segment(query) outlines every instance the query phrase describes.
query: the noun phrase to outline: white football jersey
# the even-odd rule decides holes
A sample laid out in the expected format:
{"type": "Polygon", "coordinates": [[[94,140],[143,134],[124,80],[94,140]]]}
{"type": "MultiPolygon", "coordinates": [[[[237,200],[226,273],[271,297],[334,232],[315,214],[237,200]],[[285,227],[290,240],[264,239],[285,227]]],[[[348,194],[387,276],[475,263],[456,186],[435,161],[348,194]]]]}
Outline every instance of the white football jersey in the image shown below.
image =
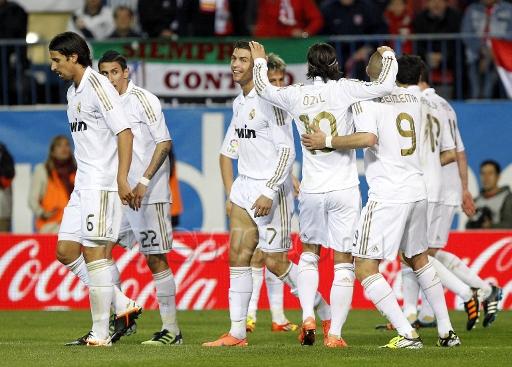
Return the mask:
{"type": "Polygon", "coordinates": [[[120,96],[108,79],[87,66],[78,88],[72,83],[67,92],[68,105],[67,114],[75,149],[74,153],[77,164],[77,171],[75,181],[75,190],[81,190],[87,189],[117,191],[118,152],[116,135],[122,131],[131,127],[129,119],[125,113],[120,96]]]}
{"type": "MultiPolygon", "coordinates": [[[[157,97],[148,91],[137,86],[130,80],[126,92],[121,96],[126,113],[133,117],[129,119],[137,122],[132,122],[131,128],[134,136],[133,147],[133,156],[128,178],[129,183],[132,188],[136,186],[139,180],[143,175],[150,163],[155,149],[158,143],[172,140],[163,115],[160,102],[157,97]]],[[[149,204],[167,202],[171,202],[169,185],[170,167],[169,159],[167,158],[159,169],[154,175],[151,180],[142,203],[149,204]]]]}
{"type": "Polygon", "coordinates": [[[440,156],[441,152],[447,151],[455,148],[455,144],[451,136],[448,118],[441,105],[437,95],[433,88],[427,88],[422,93],[423,100],[425,107],[423,111],[423,118],[421,134],[421,162],[427,187],[428,202],[441,202],[442,170],[440,156]]]}
{"type": "MultiPolygon", "coordinates": [[[[459,206],[462,202],[462,183],[460,178],[458,165],[457,162],[452,162],[442,167],[442,195],[441,199],[444,204],[448,205],[459,206]]],[[[450,134],[455,144],[455,148],[457,152],[463,152],[465,149],[458,127],[457,115],[451,105],[442,97],[436,94],[437,98],[439,99],[442,111],[446,114],[450,129],[450,134]]]]}
{"type": "Polygon", "coordinates": [[[421,125],[421,104],[419,91],[396,87],[391,95],[383,97],[380,102],[374,101],[365,101],[356,103],[351,107],[356,131],[374,134],[378,139],[377,144],[365,149],[364,157],[366,178],[369,185],[369,201],[395,203],[410,203],[426,199],[426,189],[421,170],[419,148],[418,144],[421,125]]]}
{"type": "Polygon", "coordinates": [[[295,158],[292,127],[285,112],[271,105],[258,96],[254,88],[246,97],[242,93],[233,101],[233,116],[222,145],[220,153],[234,159],[238,159],[238,174],[254,179],[268,181],[262,194],[270,198],[274,199],[279,187],[289,176],[291,166],[295,158]]]}
{"type": "MultiPolygon", "coordinates": [[[[313,127],[318,127],[327,134],[334,136],[351,134],[354,130],[352,118],[349,111],[352,104],[360,101],[382,96],[390,93],[394,84],[398,67],[393,53],[389,51],[384,53],[383,61],[383,69],[377,82],[365,83],[357,80],[341,79],[337,81],[329,80],[326,84],[319,78],[314,80],[312,85],[295,85],[283,88],[278,88],[271,85],[268,80],[266,63],[264,59],[255,59],[254,78],[257,91],[265,100],[291,114],[296,124],[300,135],[311,132],[313,127]]],[[[303,157],[301,191],[308,193],[321,193],[353,187],[359,184],[356,162],[355,150],[335,150],[327,148],[311,152],[302,146],[303,157]]]]}

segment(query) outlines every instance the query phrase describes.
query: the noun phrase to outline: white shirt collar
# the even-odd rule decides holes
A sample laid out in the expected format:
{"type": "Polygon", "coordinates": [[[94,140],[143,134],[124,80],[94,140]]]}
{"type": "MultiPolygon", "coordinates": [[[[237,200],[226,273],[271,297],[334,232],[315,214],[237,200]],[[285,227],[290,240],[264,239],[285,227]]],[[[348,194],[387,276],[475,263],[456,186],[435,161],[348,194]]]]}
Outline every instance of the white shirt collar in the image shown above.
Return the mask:
{"type": "Polygon", "coordinates": [[[83,89],[85,87],[85,83],[86,83],[92,71],[92,69],[89,65],[85,70],[81,80],[78,86],[75,90],[75,93],[80,93],[83,89]]]}

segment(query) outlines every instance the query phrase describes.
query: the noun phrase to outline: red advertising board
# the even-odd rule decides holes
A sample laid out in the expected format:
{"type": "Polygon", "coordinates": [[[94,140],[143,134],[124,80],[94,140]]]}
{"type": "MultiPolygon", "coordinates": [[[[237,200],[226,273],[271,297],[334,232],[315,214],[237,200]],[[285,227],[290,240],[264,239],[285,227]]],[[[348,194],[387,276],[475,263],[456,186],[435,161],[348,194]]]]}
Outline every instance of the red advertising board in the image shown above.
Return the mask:
{"type": "MultiPolygon", "coordinates": [[[[55,259],[56,235],[0,235],[0,309],[71,309],[87,308],[89,303],[87,289],[79,280],[55,259]]],[[[228,234],[188,233],[175,233],[173,251],[168,257],[177,285],[177,303],[179,309],[226,309],[228,305],[229,272],[228,265],[228,234]]],[[[504,288],[504,308],[512,309],[512,232],[479,232],[455,232],[450,235],[448,250],[462,258],[483,278],[504,288]]],[[[151,274],[146,266],[144,257],[135,250],[128,251],[116,247],[114,257],[121,274],[122,286],[128,296],[135,299],[148,310],[157,307],[151,274]]],[[[320,291],[328,300],[332,276],[332,254],[325,252],[322,256],[320,266],[320,291]]],[[[382,270],[400,299],[401,295],[400,265],[398,261],[382,263],[382,270]]],[[[373,308],[372,304],[365,298],[361,287],[357,283],[353,300],[353,308],[373,308]]],[[[298,300],[285,289],[285,307],[299,308],[298,300]]],[[[448,291],[447,300],[449,308],[460,308],[461,302],[448,291]]],[[[294,249],[290,254],[292,260],[297,261],[300,253],[300,243],[294,235],[294,249]]],[[[260,300],[262,309],[268,307],[265,286],[260,300]]]]}

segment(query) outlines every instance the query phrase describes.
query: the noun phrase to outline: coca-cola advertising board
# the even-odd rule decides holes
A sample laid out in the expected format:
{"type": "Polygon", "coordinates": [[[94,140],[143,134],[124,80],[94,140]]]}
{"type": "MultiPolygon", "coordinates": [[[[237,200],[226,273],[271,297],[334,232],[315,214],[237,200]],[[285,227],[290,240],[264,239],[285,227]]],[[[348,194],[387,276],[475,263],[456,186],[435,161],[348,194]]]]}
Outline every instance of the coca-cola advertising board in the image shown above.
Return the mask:
{"type": "MultiPolygon", "coordinates": [[[[89,303],[87,287],[55,259],[57,237],[53,235],[0,235],[0,309],[79,309],[88,308],[89,303]]],[[[227,309],[229,281],[228,252],[229,240],[228,234],[213,234],[194,232],[175,233],[172,252],[168,257],[176,282],[178,308],[184,310],[227,309]]],[[[499,285],[504,290],[503,308],[512,309],[512,232],[479,232],[455,232],[451,234],[447,249],[461,258],[484,279],[499,285]]],[[[146,309],[153,309],[157,307],[152,278],[144,259],[135,249],[129,252],[117,247],[113,254],[121,274],[123,290],[146,309]]],[[[328,300],[332,276],[332,253],[323,252],[320,264],[320,291],[328,300]]],[[[398,261],[381,263],[382,272],[392,285],[398,297],[401,298],[401,288],[400,265],[398,261]]],[[[353,308],[364,309],[374,307],[364,296],[361,286],[357,282],[353,302],[353,308]]],[[[447,304],[450,309],[460,309],[462,301],[447,291],[447,304]]],[[[285,307],[299,308],[298,300],[285,288],[285,307]]],[[[293,235],[294,248],[290,253],[291,259],[297,261],[300,254],[300,241],[293,235]]],[[[259,307],[269,308],[264,286],[259,307]]]]}

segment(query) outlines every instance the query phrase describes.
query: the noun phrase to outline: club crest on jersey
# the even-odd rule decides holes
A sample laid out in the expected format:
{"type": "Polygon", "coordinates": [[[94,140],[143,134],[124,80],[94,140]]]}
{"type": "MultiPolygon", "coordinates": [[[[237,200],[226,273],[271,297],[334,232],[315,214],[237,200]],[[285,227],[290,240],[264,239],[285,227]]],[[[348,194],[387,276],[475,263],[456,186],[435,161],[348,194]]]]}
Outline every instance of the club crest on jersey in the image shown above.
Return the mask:
{"type": "Polygon", "coordinates": [[[247,129],[247,125],[245,125],[244,128],[235,128],[236,133],[239,139],[240,138],[244,138],[248,139],[252,138],[256,138],[256,131],[253,129],[247,129]]]}
{"type": "Polygon", "coordinates": [[[255,109],[252,109],[249,115],[249,119],[251,120],[254,119],[256,113],[255,109]]]}

